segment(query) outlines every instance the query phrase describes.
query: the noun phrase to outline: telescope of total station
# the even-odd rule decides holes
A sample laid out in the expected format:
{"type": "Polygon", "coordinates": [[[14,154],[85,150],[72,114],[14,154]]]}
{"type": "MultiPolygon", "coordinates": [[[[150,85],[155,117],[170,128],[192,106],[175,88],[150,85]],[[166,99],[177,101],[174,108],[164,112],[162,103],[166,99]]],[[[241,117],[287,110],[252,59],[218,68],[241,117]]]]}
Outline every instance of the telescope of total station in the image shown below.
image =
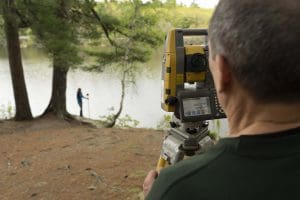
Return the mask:
{"type": "Polygon", "coordinates": [[[158,171],[167,164],[174,164],[183,159],[185,155],[188,156],[203,152],[205,148],[214,144],[209,134],[207,120],[219,119],[226,117],[224,112],[220,106],[217,98],[212,76],[209,69],[208,56],[207,33],[207,29],[173,29],[168,32],[165,43],[162,65],[162,99],[161,106],[164,111],[173,113],[172,119],[170,123],[171,127],[168,131],[168,133],[163,142],[161,154],[157,166],[158,171]]]}

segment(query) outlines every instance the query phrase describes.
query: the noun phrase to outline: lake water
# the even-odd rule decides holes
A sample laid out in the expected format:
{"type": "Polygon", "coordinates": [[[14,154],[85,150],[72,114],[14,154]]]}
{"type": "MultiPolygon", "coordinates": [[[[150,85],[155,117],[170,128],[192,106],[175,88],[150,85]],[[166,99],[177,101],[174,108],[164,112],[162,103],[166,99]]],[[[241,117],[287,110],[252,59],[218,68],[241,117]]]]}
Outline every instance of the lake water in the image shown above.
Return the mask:
{"type": "MultiPolygon", "coordinates": [[[[89,101],[84,101],[83,110],[85,117],[89,117],[93,119],[97,119],[101,116],[110,114],[109,108],[114,107],[116,111],[119,107],[121,92],[121,85],[119,77],[109,72],[96,73],[86,72],[79,70],[72,70],[68,73],[67,86],[67,110],[72,114],[79,115],[79,108],[76,99],[76,92],[78,87],[82,88],[83,94],[89,93],[90,97],[89,101]]],[[[156,128],[157,124],[162,120],[164,115],[169,114],[162,110],[160,106],[161,96],[161,65],[162,49],[160,48],[153,55],[151,59],[148,63],[140,65],[143,71],[137,77],[135,85],[131,85],[127,87],[126,92],[123,111],[121,116],[130,115],[130,117],[139,121],[139,127],[156,128]]],[[[52,70],[50,61],[41,50],[33,48],[22,49],[23,64],[28,94],[33,115],[37,116],[43,113],[49,102],[51,94],[52,70]]],[[[4,49],[0,49],[0,105],[6,106],[10,103],[14,106],[14,100],[10,74],[7,55],[4,49]]],[[[221,132],[224,133],[228,127],[223,121],[221,124],[221,132]]]]}

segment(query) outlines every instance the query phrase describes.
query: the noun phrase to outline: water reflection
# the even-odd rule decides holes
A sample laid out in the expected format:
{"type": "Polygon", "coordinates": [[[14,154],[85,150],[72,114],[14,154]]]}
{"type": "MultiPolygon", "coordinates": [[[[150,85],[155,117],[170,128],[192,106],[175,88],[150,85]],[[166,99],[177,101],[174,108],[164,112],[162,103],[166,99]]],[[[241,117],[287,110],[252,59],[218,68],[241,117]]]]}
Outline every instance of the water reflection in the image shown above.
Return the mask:
{"type": "MultiPolygon", "coordinates": [[[[113,107],[118,108],[121,94],[121,86],[120,79],[115,75],[107,72],[101,73],[92,73],[79,70],[71,70],[68,75],[67,100],[67,108],[70,113],[74,114],[78,114],[79,108],[76,101],[76,91],[78,87],[81,87],[84,93],[90,93],[90,98],[89,102],[90,106],[90,117],[97,120],[100,116],[109,114],[108,108],[113,107]]],[[[141,127],[155,127],[165,113],[160,110],[160,58],[157,60],[158,53],[154,55],[152,60],[146,64],[142,65],[142,72],[137,78],[136,85],[127,88],[124,104],[123,116],[127,114],[139,121],[141,127]]],[[[30,103],[33,115],[37,116],[41,114],[48,104],[51,93],[51,81],[52,75],[51,62],[43,52],[38,49],[30,48],[22,49],[23,64],[30,103]]],[[[14,103],[11,81],[6,51],[2,50],[0,53],[0,90],[2,91],[0,95],[0,104],[8,104],[8,102],[14,103]]],[[[88,102],[84,102],[84,113],[88,117],[88,102]]]]}
{"type": "MultiPolygon", "coordinates": [[[[112,73],[107,72],[99,73],[92,73],[79,70],[71,70],[68,74],[67,97],[67,108],[70,113],[79,115],[79,108],[76,99],[76,92],[78,87],[82,88],[83,94],[90,93],[90,98],[89,102],[85,101],[83,107],[84,116],[94,119],[99,119],[99,117],[109,113],[108,109],[111,107],[118,109],[121,93],[121,85],[119,77],[112,73]],[[88,102],[90,108],[88,111],[88,102]]],[[[161,94],[161,55],[162,49],[158,49],[154,54],[149,62],[140,66],[142,70],[137,77],[136,84],[131,86],[126,89],[126,94],[124,104],[124,108],[122,116],[129,115],[140,122],[139,126],[144,127],[155,128],[166,113],[160,108],[161,94]]],[[[52,70],[51,65],[51,61],[40,49],[32,48],[22,49],[23,63],[30,104],[34,116],[41,115],[48,105],[51,93],[52,70]]],[[[9,67],[8,66],[7,54],[3,48],[0,52],[0,104],[14,103],[9,67]]],[[[221,127],[223,133],[227,127],[222,122],[221,127]]]]}

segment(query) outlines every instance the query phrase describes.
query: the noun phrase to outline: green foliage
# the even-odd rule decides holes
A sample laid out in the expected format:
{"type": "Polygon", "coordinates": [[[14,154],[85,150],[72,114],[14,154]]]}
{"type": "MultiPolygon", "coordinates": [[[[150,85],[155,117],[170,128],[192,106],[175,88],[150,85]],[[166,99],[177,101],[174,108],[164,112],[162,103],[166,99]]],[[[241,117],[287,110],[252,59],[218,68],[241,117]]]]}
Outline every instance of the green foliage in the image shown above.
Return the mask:
{"type": "Polygon", "coordinates": [[[189,7],[183,6],[178,6],[171,8],[167,6],[164,5],[159,8],[156,9],[158,13],[159,21],[161,29],[165,32],[166,32],[171,28],[207,28],[208,26],[209,20],[212,14],[213,10],[208,9],[204,9],[193,6],[189,7]]]}
{"type": "MultiPolygon", "coordinates": [[[[114,43],[112,46],[106,46],[105,50],[102,48],[90,49],[87,51],[88,55],[93,56],[98,59],[86,70],[104,71],[108,66],[118,73],[117,71],[121,71],[128,70],[132,71],[131,67],[136,66],[136,63],[144,63],[148,61],[154,49],[162,45],[164,41],[164,33],[173,27],[184,28],[192,28],[207,27],[209,19],[213,11],[196,7],[173,6],[174,1],[171,0],[165,3],[158,1],[154,1],[146,3],[142,3],[142,1],[122,1],[104,2],[97,4],[97,10],[99,15],[106,27],[109,27],[110,36],[114,43]]],[[[139,68],[135,68],[136,72],[134,73],[140,73],[139,68]]]]}
{"type": "MultiPolygon", "coordinates": [[[[133,63],[144,63],[149,60],[153,49],[154,48],[162,44],[163,40],[163,34],[157,25],[158,19],[152,7],[148,4],[144,4],[140,1],[123,1],[121,2],[98,3],[97,10],[103,23],[110,31],[114,42],[112,46],[108,46],[105,51],[100,52],[96,50],[88,51],[89,55],[97,57],[97,63],[102,66],[117,66],[116,70],[124,71],[128,69],[128,63],[130,67],[136,65],[133,63]],[[113,17],[111,13],[114,13],[113,17]]],[[[95,71],[95,68],[91,69],[95,71]]]]}
{"type": "Polygon", "coordinates": [[[34,35],[37,42],[48,52],[49,56],[55,58],[59,66],[64,67],[75,66],[81,63],[83,59],[80,53],[81,38],[83,37],[85,28],[82,23],[85,18],[81,16],[81,12],[85,9],[85,2],[78,0],[66,0],[62,1],[44,0],[43,1],[37,0],[33,0],[27,1],[18,4],[20,11],[30,22],[30,27],[34,35]]]}
{"type": "Polygon", "coordinates": [[[15,109],[10,102],[6,105],[2,104],[0,107],[0,118],[3,119],[10,119],[14,117],[15,113],[15,109]]]}
{"type": "MultiPolygon", "coordinates": [[[[134,119],[130,116],[127,113],[124,117],[120,117],[118,118],[116,123],[116,127],[125,128],[135,128],[139,125],[139,121],[134,119]]],[[[104,124],[110,124],[112,122],[114,114],[113,113],[115,109],[113,108],[115,107],[108,108],[109,114],[104,116],[100,116],[100,121],[104,124]]]]}
{"type": "Polygon", "coordinates": [[[218,119],[210,121],[213,123],[213,130],[209,132],[209,135],[215,140],[216,140],[220,137],[221,129],[221,121],[218,119]]]}
{"type": "Polygon", "coordinates": [[[134,128],[138,126],[139,125],[139,121],[134,119],[130,116],[127,113],[124,117],[118,118],[117,125],[121,127],[128,128],[134,128]]]}
{"type": "Polygon", "coordinates": [[[212,138],[211,139],[215,141],[219,139],[219,133],[215,132],[209,131],[208,135],[212,138]]]}
{"type": "MultiPolygon", "coordinates": [[[[88,60],[88,64],[83,66],[86,70],[97,71],[103,71],[107,66],[114,67],[114,70],[124,71],[123,66],[127,69],[130,62],[129,68],[137,63],[144,63],[148,61],[154,49],[163,44],[164,38],[164,33],[172,27],[184,28],[207,27],[208,21],[213,10],[202,9],[197,7],[192,7],[178,6],[174,0],[169,0],[164,3],[158,0],[155,0],[145,3],[139,0],[129,1],[108,1],[96,2],[93,0],[66,0],[62,1],[44,0],[32,0],[28,1],[16,0],[20,17],[19,21],[27,23],[33,31],[24,33],[31,36],[32,32],[38,45],[44,47],[51,57],[55,57],[64,65],[78,67],[83,62],[88,60]]],[[[1,42],[1,30],[0,32],[0,44],[1,42]]],[[[1,16],[0,18],[0,27],[1,25],[1,16]]]]}
{"type": "Polygon", "coordinates": [[[163,130],[171,128],[170,126],[171,116],[172,115],[164,115],[163,117],[158,124],[156,128],[156,129],[161,130],[163,130]]]}
{"type": "Polygon", "coordinates": [[[176,7],[176,0],[166,0],[165,4],[163,4],[167,7],[171,7],[170,8],[176,7]]]}
{"type": "MultiPolygon", "coordinates": [[[[153,5],[148,3],[144,4],[142,1],[136,0],[134,1],[104,2],[98,4],[96,8],[100,21],[101,26],[104,27],[108,31],[106,35],[110,45],[107,45],[99,51],[99,48],[87,50],[88,55],[96,58],[95,62],[86,70],[99,71],[104,71],[102,70],[110,71],[119,76],[127,88],[129,84],[135,84],[136,75],[140,73],[142,69],[138,63],[145,63],[150,60],[153,49],[160,46],[163,43],[164,35],[158,24],[159,19],[153,5]]],[[[131,120],[125,117],[125,121],[131,120]]],[[[117,122],[122,123],[122,119],[117,122]]]]}
{"type": "Polygon", "coordinates": [[[192,26],[195,22],[195,19],[191,17],[187,17],[183,16],[182,18],[178,18],[174,20],[174,25],[177,27],[184,28],[188,28],[192,26]]]}
{"type": "Polygon", "coordinates": [[[3,47],[5,44],[6,43],[5,40],[4,25],[4,20],[1,14],[0,16],[0,47],[3,47]]]}
{"type": "Polygon", "coordinates": [[[219,119],[215,119],[217,120],[213,120],[214,125],[218,133],[220,133],[221,125],[221,123],[219,119]]]}

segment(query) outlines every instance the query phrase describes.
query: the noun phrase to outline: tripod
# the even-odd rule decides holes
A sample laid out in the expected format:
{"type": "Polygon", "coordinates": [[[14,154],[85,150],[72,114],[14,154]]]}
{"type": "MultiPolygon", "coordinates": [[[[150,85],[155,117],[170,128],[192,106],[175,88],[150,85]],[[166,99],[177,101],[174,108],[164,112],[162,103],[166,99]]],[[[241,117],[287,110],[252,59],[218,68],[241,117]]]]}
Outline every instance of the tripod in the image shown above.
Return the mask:
{"type": "Polygon", "coordinates": [[[87,93],[86,96],[87,96],[88,104],[88,115],[90,119],[90,105],[89,101],[90,97],[89,98],[89,93],[87,93]]]}
{"type": "Polygon", "coordinates": [[[157,164],[157,169],[158,171],[162,168],[167,164],[174,164],[184,159],[185,156],[191,156],[202,153],[206,148],[212,146],[214,143],[212,139],[210,138],[208,128],[208,121],[193,122],[183,123],[173,115],[173,120],[171,123],[172,128],[168,130],[168,134],[165,138],[163,142],[161,154],[159,160],[157,164]]]}

